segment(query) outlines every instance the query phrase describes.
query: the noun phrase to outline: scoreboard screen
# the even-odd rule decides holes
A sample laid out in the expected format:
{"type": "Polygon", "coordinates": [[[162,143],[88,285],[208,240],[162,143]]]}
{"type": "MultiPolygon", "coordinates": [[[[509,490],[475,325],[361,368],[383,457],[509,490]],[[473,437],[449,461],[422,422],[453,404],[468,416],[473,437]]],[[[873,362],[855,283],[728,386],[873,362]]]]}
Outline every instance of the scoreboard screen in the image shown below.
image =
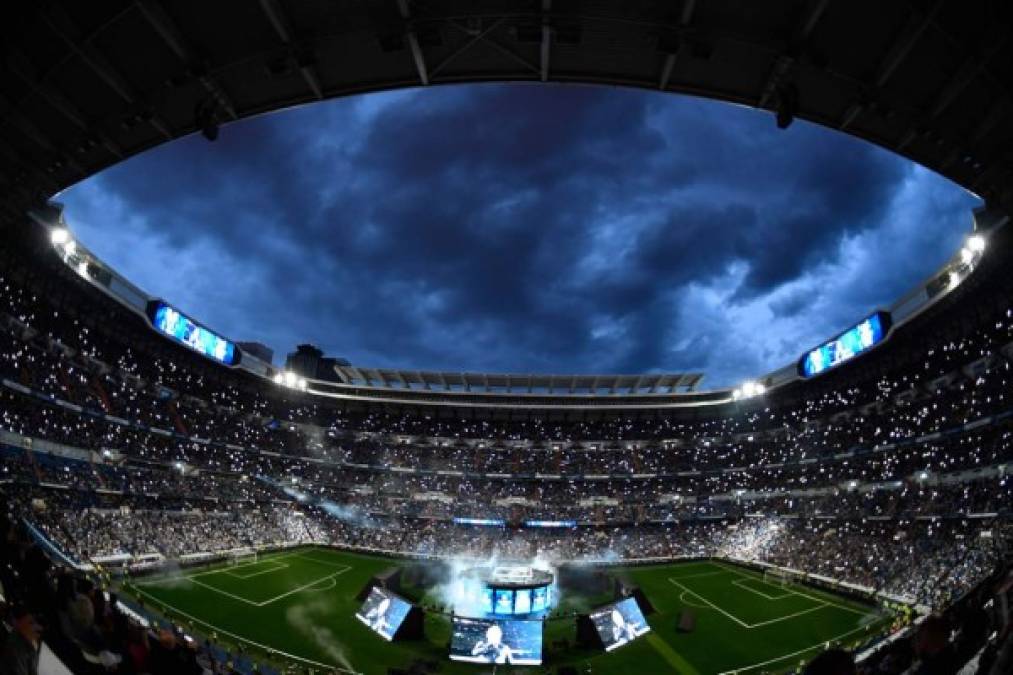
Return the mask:
{"type": "Polygon", "coordinates": [[[630,597],[598,609],[589,615],[607,653],[628,643],[643,635],[651,630],[635,598],[630,597]]]}
{"type": "Polygon", "coordinates": [[[805,377],[813,377],[846,361],[868,350],[883,340],[888,333],[891,323],[890,315],[885,312],[877,312],[835,338],[805,354],[799,363],[799,373],[805,377]]]}
{"type": "Polygon", "coordinates": [[[398,596],[378,586],[374,586],[360,609],[355,615],[357,619],[386,640],[391,641],[412,608],[410,604],[398,596]]]}
{"type": "Polygon", "coordinates": [[[233,343],[201,326],[174,308],[161,301],[153,301],[148,308],[148,314],[154,328],[159,332],[215,361],[227,365],[236,365],[239,360],[239,350],[233,343]]]}
{"type": "Polygon", "coordinates": [[[451,660],[475,663],[504,665],[539,665],[542,661],[542,621],[471,619],[453,616],[450,655],[451,660]]]}

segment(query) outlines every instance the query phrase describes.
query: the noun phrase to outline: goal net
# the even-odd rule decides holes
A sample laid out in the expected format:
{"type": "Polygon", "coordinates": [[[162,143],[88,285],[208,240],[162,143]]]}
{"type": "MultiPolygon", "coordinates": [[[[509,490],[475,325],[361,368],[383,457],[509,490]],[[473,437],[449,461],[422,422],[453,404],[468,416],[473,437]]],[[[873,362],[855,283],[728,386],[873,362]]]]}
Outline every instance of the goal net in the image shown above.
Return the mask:
{"type": "Polygon", "coordinates": [[[789,571],[777,568],[766,568],[764,572],[763,578],[765,582],[772,585],[784,587],[792,584],[795,575],[789,571]]]}
{"type": "Polygon", "coordinates": [[[229,553],[229,564],[233,566],[254,562],[257,562],[258,558],[257,552],[253,549],[248,548],[246,549],[238,549],[229,553]]]}

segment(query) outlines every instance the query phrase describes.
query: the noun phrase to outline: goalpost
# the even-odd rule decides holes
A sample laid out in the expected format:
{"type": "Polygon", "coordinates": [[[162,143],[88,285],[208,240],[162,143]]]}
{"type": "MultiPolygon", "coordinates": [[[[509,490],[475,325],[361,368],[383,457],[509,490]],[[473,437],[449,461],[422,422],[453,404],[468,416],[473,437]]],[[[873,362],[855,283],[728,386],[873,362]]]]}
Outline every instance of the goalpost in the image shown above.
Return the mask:
{"type": "Polygon", "coordinates": [[[258,561],[258,555],[255,549],[249,548],[232,550],[229,554],[228,562],[230,566],[237,566],[241,564],[253,563],[258,561]]]}
{"type": "Polygon", "coordinates": [[[794,574],[786,570],[778,568],[765,568],[763,575],[763,579],[766,583],[777,586],[786,587],[792,585],[794,574]]]}

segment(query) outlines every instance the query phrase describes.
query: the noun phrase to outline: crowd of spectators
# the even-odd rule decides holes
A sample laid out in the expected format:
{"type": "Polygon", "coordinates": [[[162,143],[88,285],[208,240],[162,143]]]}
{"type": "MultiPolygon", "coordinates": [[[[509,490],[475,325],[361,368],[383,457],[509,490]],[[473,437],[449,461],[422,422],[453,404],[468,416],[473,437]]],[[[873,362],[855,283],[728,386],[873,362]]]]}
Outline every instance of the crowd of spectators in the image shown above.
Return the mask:
{"type": "MultiPolygon", "coordinates": [[[[776,564],[860,585],[942,609],[987,577],[1008,550],[1013,485],[1006,474],[1013,455],[1013,282],[999,274],[920,320],[933,330],[902,329],[887,346],[815,381],[793,384],[762,399],[699,410],[561,418],[535,414],[496,419],[412,409],[349,408],[217,366],[154,335],[139,318],[122,311],[78,281],[60,278],[59,295],[39,293],[39,278],[17,266],[13,275],[0,278],[0,487],[20,516],[73,562],[113,556],[175,558],[190,554],[266,545],[314,542],[410,554],[601,561],[719,555],[776,564]],[[461,518],[501,520],[497,528],[462,525],[461,518]],[[524,526],[533,519],[567,523],[550,529],[524,526]]],[[[70,620],[89,596],[109,641],[119,619],[78,579],[39,596],[69,641],[124,659],[130,634],[119,634],[116,651],[70,620]]]]}

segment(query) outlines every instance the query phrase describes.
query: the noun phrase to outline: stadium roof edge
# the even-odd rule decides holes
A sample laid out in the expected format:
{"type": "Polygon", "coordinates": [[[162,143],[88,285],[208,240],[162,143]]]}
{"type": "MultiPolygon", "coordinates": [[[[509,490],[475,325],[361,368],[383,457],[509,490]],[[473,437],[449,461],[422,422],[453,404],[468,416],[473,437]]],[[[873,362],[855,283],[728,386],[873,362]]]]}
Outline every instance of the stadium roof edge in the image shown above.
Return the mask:
{"type": "Polygon", "coordinates": [[[693,393],[704,377],[702,373],[646,374],[572,374],[568,375],[449,372],[367,368],[353,366],[335,365],[334,370],[340,382],[346,385],[445,392],[568,395],[623,395],[693,393]]]}
{"type": "Polygon", "coordinates": [[[979,0],[896,3],[856,0],[844,3],[773,0],[754,6],[733,0],[661,3],[652,0],[522,3],[506,0],[457,0],[300,3],[166,3],[155,0],[81,3],[60,0],[44,3],[10,3],[0,10],[3,58],[0,139],[0,182],[7,197],[0,206],[9,226],[31,206],[39,206],[61,190],[113,164],[161,143],[196,132],[215,139],[221,126],[238,119],[304,103],[373,91],[466,82],[570,82],[635,87],[711,98],[771,111],[782,128],[801,118],[856,136],[931,168],[1007,211],[1013,206],[1013,95],[1008,64],[1013,63],[1013,10],[1005,4],[979,0]]]}

